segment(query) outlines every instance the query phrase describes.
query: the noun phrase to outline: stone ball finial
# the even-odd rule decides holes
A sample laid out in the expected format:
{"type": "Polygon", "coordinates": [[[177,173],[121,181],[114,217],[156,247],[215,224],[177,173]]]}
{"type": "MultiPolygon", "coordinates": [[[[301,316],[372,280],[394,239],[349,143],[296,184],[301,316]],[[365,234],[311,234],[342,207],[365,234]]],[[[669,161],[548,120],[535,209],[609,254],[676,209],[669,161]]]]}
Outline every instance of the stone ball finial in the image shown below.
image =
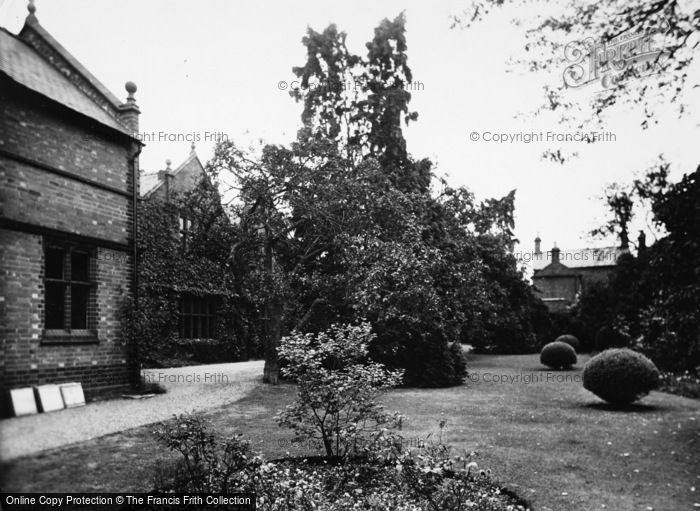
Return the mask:
{"type": "Polygon", "coordinates": [[[171,163],[172,163],[171,159],[166,159],[166,167],[169,169],[171,167],[171,163]]]}
{"type": "Polygon", "coordinates": [[[36,7],[34,3],[34,0],[29,0],[27,7],[28,12],[33,15],[36,11],[36,7]]]}
{"type": "Polygon", "coordinates": [[[128,93],[128,99],[134,99],[134,94],[137,90],[137,87],[135,83],[131,81],[127,81],[125,84],[125,89],[128,93]]]}

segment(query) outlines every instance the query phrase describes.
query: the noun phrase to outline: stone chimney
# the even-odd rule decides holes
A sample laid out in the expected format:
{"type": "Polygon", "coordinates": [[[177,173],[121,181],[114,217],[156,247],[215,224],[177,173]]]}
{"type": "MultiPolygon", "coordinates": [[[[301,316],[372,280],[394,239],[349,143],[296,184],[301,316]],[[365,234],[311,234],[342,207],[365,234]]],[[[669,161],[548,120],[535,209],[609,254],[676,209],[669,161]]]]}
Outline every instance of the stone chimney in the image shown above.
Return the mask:
{"type": "Polygon", "coordinates": [[[171,167],[171,161],[169,158],[166,162],[166,169],[158,171],[158,179],[164,183],[165,197],[166,201],[170,198],[170,194],[172,185],[172,181],[174,176],[171,167]]]}
{"type": "Polygon", "coordinates": [[[541,253],[541,240],[538,234],[534,241],[535,245],[533,246],[535,247],[534,250],[535,255],[540,255],[541,253]]]}
{"type": "Polygon", "coordinates": [[[133,137],[137,137],[139,130],[139,117],[140,111],[135,101],[134,93],[137,91],[137,85],[130,81],[125,83],[125,88],[128,94],[126,102],[119,106],[119,116],[122,123],[129,131],[133,137]]]}
{"type": "Polygon", "coordinates": [[[556,241],[551,251],[551,262],[552,264],[561,262],[560,261],[560,250],[556,245],[556,241]]]}

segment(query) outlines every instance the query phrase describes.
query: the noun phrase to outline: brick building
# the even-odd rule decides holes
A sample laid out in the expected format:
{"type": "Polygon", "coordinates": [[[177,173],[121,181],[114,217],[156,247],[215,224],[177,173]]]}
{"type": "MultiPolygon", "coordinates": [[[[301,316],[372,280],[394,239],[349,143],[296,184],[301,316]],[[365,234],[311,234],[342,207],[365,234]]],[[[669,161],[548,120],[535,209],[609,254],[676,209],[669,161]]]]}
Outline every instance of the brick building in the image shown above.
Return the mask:
{"type": "MultiPolygon", "coordinates": [[[[179,339],[211,339],[219,337],[224,333],[217,327],[221,322],[219,308],[222,301],[222,296],[226,294],[225,288],[219,289],[214,293],[202,293],[199,279],[194,278],[189,282],[180,282],[176,289],[172,288],[170,292],[177,303],[177,335],[179,339]]],[[[141,186],[140,192],[142,200],[170,202],[176,197],[192,191],[204,180],[214,195],[216,202],[220,204],[220,197],[212,185],[197,154],[193,142],[189,156],[175,169],[171,168],[171,160],[166,160],[166,168],[155,172],[141,172],[141,186]]],[[[172,222],[177,222],[176,232],[181,242],[181,249],[186,252],[193,226],[194,216],[192,212],[180,209],[172,222]]],[[[150,290],[146,288],[144,292],[148,293],[150,290]]]]}
{"type": "Polygon", "coordinates": [[[172,194],[191,191],[202,179],[207,179],[204,168],[196,152],[194,143],[192,144],[190,154],[179,166],[174,169],[171,168],[171,161],[167,160],[165,169],[155,172],[141,172],[141,185],[140,192],[141,198],[145,200],[157,198],[163,200],[168,200],[172,194]]]}
{"type": "Polygon", "coordinates": [[[227,268],[233,227],[222,205],[222,198],[207,174],[192,144],[190,154],[180,165],[172,169],[170,160],[166,160],[166,168],[155,172],[142,172],[140,178],[142,228],[139,232],[142,277],[140,283],[141,306],[152,311],[148,337],[143,344],[145,358],[155,365],[178,365],[184,363],[229,362],[249,357],[254,351],[245,341],[249,336],[240,331],[241,319],[235,304],[235,291],[231,273],[227,268]],[[171,259],[178,261],[164,268],[159,261],[163,253],[158,247],[167,247],[171,259]],[[168,320],[163,324],[164,311],[168,311],[168,320]]]}
{"type": "Polygon", "coordinates": [[[606,281],[615,267],[617,260],[623,250],[617,247],[571,249],[563,251],[555,246],[549,251],[541,252],[541,241],[539,237],[535,239],[535,250],[532,257],[533,271],[533,284],[536,295],[541,298],[551,312],[565,312],[576,300],[579,294],[589,285],[594,282],[606,281]]]}
{"type": "Polygon", "coordinates": [[[119,310],[135,288],[134,253],[138,188],[138,157],[142,145],[137,139],[139,110],[134,100],[135,84],[127,82],[127,101],[117,99],[39,24],[31,1],[25,24],[17,36],[0,27],[0,343],[0,389],[4,395],[8,389],[46,383],[81,382],[88,398],[108,389],[123,388],[130,380],[131,347],[119,338],[119,310]]]}

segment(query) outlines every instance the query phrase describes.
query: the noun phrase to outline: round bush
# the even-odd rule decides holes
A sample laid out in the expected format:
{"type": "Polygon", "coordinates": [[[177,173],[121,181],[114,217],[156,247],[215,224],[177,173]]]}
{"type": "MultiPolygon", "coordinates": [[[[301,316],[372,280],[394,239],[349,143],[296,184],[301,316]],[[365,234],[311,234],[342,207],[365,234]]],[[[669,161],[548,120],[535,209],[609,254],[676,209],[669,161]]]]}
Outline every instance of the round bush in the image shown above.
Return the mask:
{"type": "Polygon", "coordinates": [[[563,334],[565,335],[561,335],[555,339],[555,342],[563,342],[570,345],[574,350],[578,352],[580,348],[580,343],[578,339],[573,335],[567,334],[563,334]]]}
{"type": "Polygon", "coordinates": [[[542,364],[555,369],[567,368],[575,364],[577,360],[576,352],[572,346],[564,342],[558,341],[554,341],[544,346],[541,351],[540,356],[540,360],[542,364]]]}
{"type": "Polygon", "coordinates": [[[639,399],[658,387],[660,375],[658,370],[651,360],[639,353],[626,348],[619,349],[608,349],[590,359],[585,366],[583,372],[583,387],[607,402],[618,405],[623,405],[631,403],[639,399]]]}

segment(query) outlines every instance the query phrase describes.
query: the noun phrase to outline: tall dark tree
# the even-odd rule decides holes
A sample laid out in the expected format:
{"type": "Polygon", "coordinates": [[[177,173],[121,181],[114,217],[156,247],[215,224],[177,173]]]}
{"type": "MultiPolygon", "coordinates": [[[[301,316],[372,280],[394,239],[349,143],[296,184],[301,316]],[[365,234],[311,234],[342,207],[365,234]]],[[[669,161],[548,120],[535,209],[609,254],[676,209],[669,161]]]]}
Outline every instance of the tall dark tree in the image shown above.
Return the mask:
{"type": "Polygon", "coordinates": [[[383,187],[376,185],[383,178],[374,161],[366,160],[356,165],[339,154],[333,145],[321,140],[308,139],[303,143],[296,143],[290,148],[267,145],[258,156],[238,149],[231,141],[223,141],[217,147],[209,168],[236,189],[237,197],[230,209],[239,229],[239,240],[232,246],[231,259],[249,266],[247,290],[258,305],[265,356],[264,380],[276,384],[279,376],[278,344],[284,332],[303,327],[320,306],[331,300],[329,296],[339,282],[332,280],[338,275],[328,271],[327,261],[340,251],[338,244],[343,237],[373,230],[373,201],[382,197],[383,187]],[[303,298],[313,297],[308,303],[303,298]]]}
{"type": "Polygon", "coordinates": [[[658,168],[649,172],[644,178],[633,183],[635,201],[650,200],[655,223],[666,231],[666,235],[635,255],[628,254],[620,258],[610,281],[585,291],[578,308],[579,317],[594,328],[611,328],[617,332],[626,334],[628,341],[646,353],[662,368],[672,370],[692,369],[700,364],[700,315],[697,310],[700,299],[700,232],[698,228],[700,222],[700,168],[675,183],[668,182],[668,166],[663,162],[658,168]]]}
{"type": "Polygon", "coordinates": [[[347,35],[332,24],[321,33],[309,29],[302,42],[307,47],[307,61],[304,66],[293,68],[294,73],[301,79],[301,87],[291,92],[293,97],[304,104],[302,119],[305,126],[304,136],[321,137],[334,141],[342,153],[353,159],[372,158],[378,160],[381,167],[399,189],[427,192],[429,188],[431,164],[428,160],[414,161],[409,156],[403,131],[410,121],[418,119],[417,113],[409,110],[411,95],[408,89],[412,81],[412,74],[408,64],[405,28],[405,17],[403,13],[393,20],[384,19],[375,30],[374,37],[367,45],[367,57],[351,54],[345,43],[347,35]]]}
{"type": "Polygon", "coordinates": [[[623,249],[628,249],[630,244],[629,230],[633,217],[634,199],[632,187],[624,187],[616,183],[608,186],[605,191],[604,199],[608,210],[612,217],[608,220],[606,224],[591,231],[591,235],[596,236],[602,236],[613,234],[619,238],[619,246],[623,249]]]}

